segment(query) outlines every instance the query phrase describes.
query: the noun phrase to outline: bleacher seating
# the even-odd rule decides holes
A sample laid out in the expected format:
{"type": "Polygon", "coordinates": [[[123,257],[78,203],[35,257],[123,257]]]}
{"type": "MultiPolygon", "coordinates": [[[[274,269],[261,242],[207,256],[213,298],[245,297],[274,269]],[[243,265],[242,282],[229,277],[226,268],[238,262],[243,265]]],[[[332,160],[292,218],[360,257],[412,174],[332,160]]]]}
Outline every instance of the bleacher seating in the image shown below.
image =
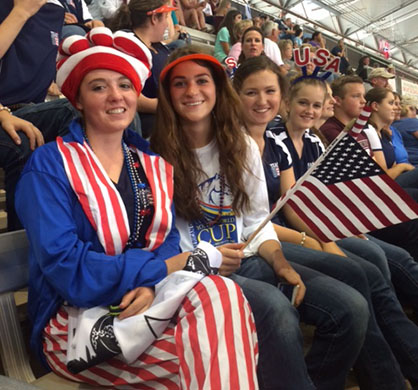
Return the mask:
{"type": "MultiPolygon", "coordinates": [[[[52,373],[49,373],[36,380],[29,362],[29,357],[25,345],[15,300],[14,293],[18,290],[27,286],[28,280],[28,254],[29,244],[24,230],[0,234],[0,357],[2,366],[6,376],[23,382],[30,383],[41,389],[54,390],[71,390],[75,389],[86,390],[94,390],[96,387],[81,384],[66,380],[52,373]]],[[[17,381],[13,386],[17,389],[26,387],[19,387],[17,381]]],[[[0,380],[0,388],[3,388],[2,383],[0,380]]]]}

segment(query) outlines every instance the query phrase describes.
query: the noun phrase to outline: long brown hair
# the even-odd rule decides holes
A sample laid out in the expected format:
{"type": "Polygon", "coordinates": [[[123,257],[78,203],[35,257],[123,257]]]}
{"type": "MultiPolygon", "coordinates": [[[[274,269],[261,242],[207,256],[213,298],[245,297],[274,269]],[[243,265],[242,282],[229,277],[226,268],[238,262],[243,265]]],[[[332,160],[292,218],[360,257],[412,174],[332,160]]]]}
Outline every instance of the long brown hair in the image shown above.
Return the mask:
{"type": "MultiPolygon", "coordinates": [[[[164,80],[160,83],[155,127],[151,137],[151,145],[154,150],[174,166],[174,199],[177,215],[189,221],[202,218],[202,212],[197,198],[198,192],[198,181],[203,172],[189,139],[181,124],[181,119],[174,109],[169,90],[171,69],[164,80]]],[[[212,125],[219,152],[220,171],[224,176],[233,197],[232,207],[237,216],[249,208],[249,199],[243,179],[245,170],[248,171],[247,160],[248,147],[241,121],[242,117],[239,98],[233,89],[226,75],[208,61],[196,61],[199,65],[207,67],[211,72],[216,88],[216,101],[213,111],[212,125]]],[[[168,64],[183,56],[191,54],[202,53],[202,49],[189,46],[174,51],[168,59],[168,64]]]]}

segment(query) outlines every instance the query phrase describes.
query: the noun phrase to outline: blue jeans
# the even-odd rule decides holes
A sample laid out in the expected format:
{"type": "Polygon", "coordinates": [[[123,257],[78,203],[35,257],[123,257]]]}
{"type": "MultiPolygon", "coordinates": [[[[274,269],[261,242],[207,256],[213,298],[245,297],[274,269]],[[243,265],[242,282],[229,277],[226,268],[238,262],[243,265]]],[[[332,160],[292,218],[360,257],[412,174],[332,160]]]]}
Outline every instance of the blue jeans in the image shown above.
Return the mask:
{"type": "Polygon", "coordinates": [[[376,260],[376,252],[373,247],[377,247],[383,252],[387,265],[383,268],[388,270],[391,277],[391,281],[400,300],[413,306],[415,310],[418,310],[418,264],[406,250],[378,239],[372,236],[368,235],[369,241],[360,240],[355,238],[345,239],[338,242],[338,245],[362,257],[376,265],[382,271],[380,264],[382,263],[381,258],[376,260]],[[369,243],[369,252],[367,253],[367,246],[364,242],[369,243]],[[359,253],[361,250],[363,254],[359,253]]]}
{"type": "Polygon", "coordinates": [[[380,270],[386,281],[390,284],[391,282],[391,273],[386,254],[383,248],[376,243],[379,242],[384,242],[371,237],[373,236],[368,236],[369,240],[360,239],[355,237],[344,238],[344,239],[337,241],[339,247],[348,251],[370,262],[376,266],[380,270]]]}
{"type": "Polygon", "coordinates": [[[318,257],[314,258],[307,256],[300,257],[299,262],[344,282],[358,290],[368,301],[371,314],[364,344],[355,366],[361,388],[369,390],[405,390],[404,375],[414,386],[418,385],[418,328],[405,315],[392,289],[376,266],[353,254],[345,251],[350,256],[346,258],[327,254],[322,252],[322,259],[318,257]]]}
{"type": "Polygon", "coordinates": [[[277,287],[278,280],[274,271],[262,258],[254,256],[243,260],[241,268],[230,277],[240,285],[253,310],[259,339],[260,359],[258,367],[258,377],[261,389],[313,389],[315,384],[316,388],[333,390],[344,389],[345,379],[362,346],[369,316],[366,302],[359,293],[340,282],[298,264],[292,264],[300,275],[307,287],[305,298],[298,310],[302,321],[317,327],[313,342],[305,363],[303,355],[303,342],[299,327],[299,314],[277,287]]]}

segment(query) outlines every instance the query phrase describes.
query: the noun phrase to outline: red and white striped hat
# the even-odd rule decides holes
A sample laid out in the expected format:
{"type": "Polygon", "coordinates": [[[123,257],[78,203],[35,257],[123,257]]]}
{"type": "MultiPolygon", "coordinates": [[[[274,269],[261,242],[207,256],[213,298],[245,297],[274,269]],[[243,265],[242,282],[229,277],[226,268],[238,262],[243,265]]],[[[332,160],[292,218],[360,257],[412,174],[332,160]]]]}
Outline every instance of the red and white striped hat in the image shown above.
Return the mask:
{"type": "Polygon", "coordinates": [[[110,29],[103,27],[98,27],[92,29],[85,37],[81,36],[71,36],[65,39],[61,44],[59,50],[59,55],[57,63],[57,84],[61,91],[75,107],[76,97],[81,83],[85,75],[92,70],[101,69],[108,69],[122,74],[128,78],[132,82],[137,93],[139,95],[145,82],[151,73],[152,59],[149,49],[138,39],[132,34],[123,31],[119,31],[113,34],[110,29]]]}

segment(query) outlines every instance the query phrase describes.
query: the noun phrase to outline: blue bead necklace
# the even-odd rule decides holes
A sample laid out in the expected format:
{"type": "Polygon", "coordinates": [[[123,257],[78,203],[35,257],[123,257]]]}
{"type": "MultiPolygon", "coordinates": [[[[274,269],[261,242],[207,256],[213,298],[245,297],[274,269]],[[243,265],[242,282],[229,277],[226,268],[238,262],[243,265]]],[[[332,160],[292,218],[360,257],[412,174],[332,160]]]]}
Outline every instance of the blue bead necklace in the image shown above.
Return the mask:
{"type": "MultiPolygon", "coordinates": [[[[139,167],[135,168],[135,162],[132,153],[133,153],[122,139],[122,148],[124,156],[124,162],[126,165],[134,197],[134,226],[126,245],[125,250],[133,246],[138,241],[143,223],[146,216],[151,213],[150,206],[150,200],[149,198],[146,184],[142,182],[139,172],[139,167]]],[[[87,143],[91,147],[91,146],[86,133],[83,129],[83,135],[87,143]]]]}
{"type": "Polygon", "coordinates": [[[138,241],[143,223],[145,218],[150,212],[150,202],[146,184],[142,182],[139,173],[139,167],[136,169],[132,151],[128,147],[125,142],[122,142],[123,151],[128,172],[134,196],[134,227],[128,240],[126,247],[127,248],[131,247],[138,241]]]}

